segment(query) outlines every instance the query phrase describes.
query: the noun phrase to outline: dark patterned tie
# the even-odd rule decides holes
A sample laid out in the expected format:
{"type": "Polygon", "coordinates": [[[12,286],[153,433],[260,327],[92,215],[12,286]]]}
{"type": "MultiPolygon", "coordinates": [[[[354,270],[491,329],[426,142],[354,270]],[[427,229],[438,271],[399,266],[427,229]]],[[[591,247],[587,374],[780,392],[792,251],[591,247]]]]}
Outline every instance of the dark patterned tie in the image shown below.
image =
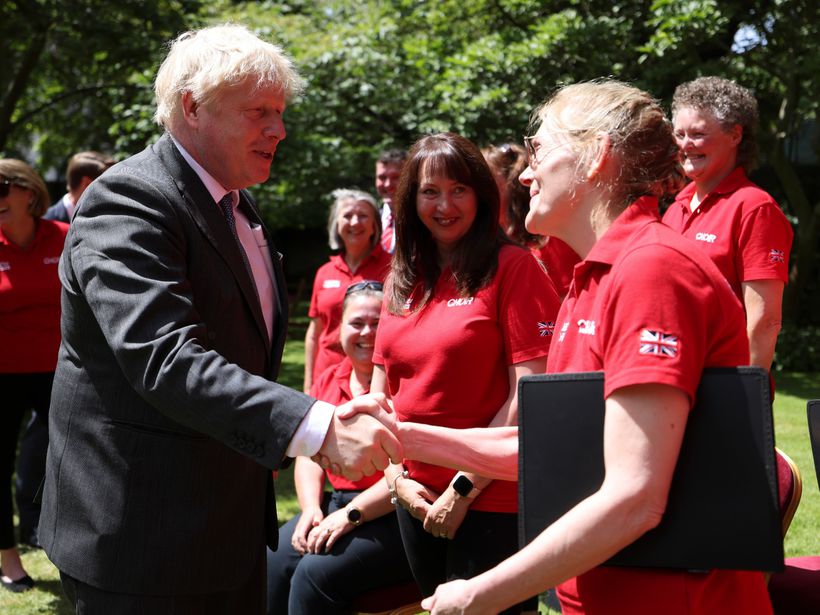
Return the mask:
{"type": "Polygon", "coordinates": [[[236,222],[233,209],[233,197],[231,192],[228,192],[218,203],[222,211],[231,232],[235,240],[245,266],[255,290],[256,286],[255,279],[243,245],[238,236],[236,228],[236,222]]]}

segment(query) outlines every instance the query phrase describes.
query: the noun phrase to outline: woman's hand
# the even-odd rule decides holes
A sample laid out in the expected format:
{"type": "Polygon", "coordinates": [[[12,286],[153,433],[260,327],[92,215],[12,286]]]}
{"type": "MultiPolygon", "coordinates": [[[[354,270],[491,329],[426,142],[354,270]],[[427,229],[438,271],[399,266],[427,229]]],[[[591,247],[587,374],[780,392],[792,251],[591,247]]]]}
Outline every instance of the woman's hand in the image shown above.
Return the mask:
{"type": "Polygon", "coordinates": [[[304,510],[301,514],[295,526],[291,539],[291,543],[295,551],[302,555],[306,554],[308,547],[308,536],[312,529],[319,525],[324,517],[321,508],[316,507],[304,510]]]}
{"type": "Polygon", "coordinates": [[[456,580],[438,586],[433,596],[428,597],[421,602],[421,607],[429,611],[433,615],[492,615],[498,612],[498,609],[488,606],[485,601],[479,599],[474,590],[474,583],[470,580],[456,580]]]}
{"type": "Polygon", "coordinates": [[[307,539],[307,552],[317,554],[324,552],[329,552],[338,539],[345,534],[351,531],[355,526],[348,521],[346,509],[339,509],[326,517],[315,527],[310,532],[307,539]]]}
{"type": "Polygon", "coordinates": [[[429,508],[423,523],[425,530],[436,537],[453,539],[468,510],[472,500],[461,497],[457,497],[453,489],[447,488],[433,503],[429,508]]]}
{"type": "Polygon", "coordinates": [[[396,483],[396,496],[400,505],[408,511],[412,516],[420,521],[424,522],[432,503],[438,499],[439,495],[422,484],[410,478],[400,478],[396,483]]]}

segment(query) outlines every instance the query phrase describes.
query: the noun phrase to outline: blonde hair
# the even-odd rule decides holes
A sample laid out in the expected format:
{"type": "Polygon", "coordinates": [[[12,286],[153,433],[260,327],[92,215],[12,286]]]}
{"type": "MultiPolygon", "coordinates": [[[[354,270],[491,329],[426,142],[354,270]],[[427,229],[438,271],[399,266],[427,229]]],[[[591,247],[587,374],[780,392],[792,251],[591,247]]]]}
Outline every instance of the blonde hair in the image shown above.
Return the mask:
{"type": "Polygon", "coordinates": [[[263,41],[243,26],[234,24],[226,24],[183,33],[171,43],[169,52],[159,69],[155,82],[155,91],[157,106],[154,118],[157,123],[167,128],[181,115],[181,96],[188,90],[199,104],[207,104],[216,100],[225,88],[241,84],[248,78],[254,78],[257,88],[279,86],[288,100],[303,90],[304,83],[289,58],[279,46],[263,41]]]}
{"type": "Polygon", "coordinates": [[[328,242],[331,249],[344,251],[344,243],[338,231],[338,226],[337,219],[339,208],[344,204],[351,201],[356,202],[365,202],[371,207],[374,220],[374,233],[371,239],[371,247],[375,247],[379,242],[381,238],[382,230],[380,212],[376,201],[372,195],[364,191],[353,189],[336,189],[332,194],[334,201],[329,211],[328,224],[328,242]]]}
{"type": "Polygon", "coordinates": [[[22,160],[8,158],[0,159],[0,177],[18,186],[31,190],[34,195],[28,209],[29,213],[35,218],[41,217],[46,211],[50,203],[50,197],[46,186],[42,178],[32,167],[22,160]]]}
{"type": "Polygon", "coordinates": [[[591,163],[597,153],[598,142],[597,136],[603,133],[609,136],[611,150],[619,162],[618,172],[610,181],[611,198],[607,208],[613,213],[620,213],[629,203],[642,196],[661,196],[677,192],[685,183],[673,130],[660,105],[651,95],[628,84],[613,80],[603,79],[566,86],[560,89],[535,112],[532,123],[546,125],[551,131],[567,135],[569,142],[579,155],[579,170],[591,163]]]}

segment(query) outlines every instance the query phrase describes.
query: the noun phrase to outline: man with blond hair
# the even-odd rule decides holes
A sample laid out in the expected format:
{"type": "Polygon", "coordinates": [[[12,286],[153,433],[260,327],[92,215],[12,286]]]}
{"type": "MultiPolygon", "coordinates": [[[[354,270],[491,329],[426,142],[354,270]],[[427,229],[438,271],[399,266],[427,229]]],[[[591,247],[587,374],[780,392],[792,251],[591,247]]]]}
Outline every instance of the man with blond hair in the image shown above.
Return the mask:
{"type": "MultiPolygon", "coordinates": [[[[375,472],[402,455],[396,438],[374,418],[341,422],[334,407],[275,383],[287,327],[287,295],[279,255],[246,188],[267,180],[276,148],[285,135],[283,115],[288,100],[300,90],[303,82],[282,50],[234,24],[184,33],[175,40],[156,77],[157,121],[166,132],[153,146],[110,169],[89,187],[71,225],[59,271],[63,288],[63,336],[52,398],[49,454],[40,535],[44,549],[60,570],[65,592],[79,612],[90,614],[263,613],[265,604],[265,542],[275,549],[277,526],[271,471],[298,455],[327,455],[353,479],[375,472]]],[[[348,403],[373,409],[387,404],[381,397],[367,397],[348,403]]]]}

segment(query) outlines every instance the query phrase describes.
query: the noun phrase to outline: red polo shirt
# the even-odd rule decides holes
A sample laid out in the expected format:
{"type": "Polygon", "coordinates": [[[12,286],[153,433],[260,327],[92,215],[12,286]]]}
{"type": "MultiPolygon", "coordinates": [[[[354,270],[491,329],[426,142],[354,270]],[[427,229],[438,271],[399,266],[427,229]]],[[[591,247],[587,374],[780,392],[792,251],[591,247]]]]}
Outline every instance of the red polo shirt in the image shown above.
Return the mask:
{"type": "MultiPolygon", "coordinates": [[[[458,295],[450,270],[443,271],[426,306],[416,312],[411,309],[399,317],[382,309],[373,362],[384,366],[389,392],[399,419],[456,428],[483,427],[490,423],[510,394],[508,366],[547,355],[559,302],[551,282],[529,251],[509,245],[500,249],[498,269],[491,282],[470,298],[458,295]]],[[[515,512],[517,508],[517,482],[493,481],[475,500],[470,509],[497,512],[515,512]]],[[[438,493],[442,493],[456,473],[452,470],[405,459],[410,476],[438,493]]]]}
{"type": "Polygon", "coordinates": [[[581,260],[578,254],[567,244],[556,237],[548,237],[544,246],[533,250],[534,254],[543,264],[561,299],[566,296],[572,277],[574,266],[581,260]]]}
{"type": "Polygon", "coordinates": [[[770,195],[748,180],[743,169],[739,166],[731,173],[692,211],[689,204],[695,192],[695,182],[688,184],[678,195],[663,217],[663,222],[686,237],[692,239],[707,253],[730,283],[737,296],[742,299],[741,282],[774,279],[786,283],[788,279],[788,263],[793,235],[792,228],[779,206],[770,195]]]}
{"type": "MultiPolygon", "coordinates": [[[[574,285],[561,307],[548,364],[548,372],[605,371],[605,397],[622,387],[639,384],[660,383],[678,387],[693,399],[703,367],[747,365],[749,358],[742,306],[713,263],[687,240],[659,222],[656,199],[642,197],[621,214],[574,272],[574,285]]],[[[601,566],[559,585],[558,592],[564,614],[647,615],[661,613],[665,615],[741,613],[759,615],[772,613],[762,572],[716,570],[706,573],[601,566]]]]}
{"type": "Polygon", "coordinates": [[[339,338],[344,294],[349,285],[362,280],[375,280],[383,282],[389,270],[391,257],[378,244],[354,273],[349,268],[341,255],[333,255],[328,262],[316,272],[309,311],[309,317],[317,319],[320,328],[319,345],[316,352],[313,371],[315,377],[323,373],[327,368],[340,362],[344,357],[339,338]]]}
{"type": "Polygon", "coordinates": [[[0,373],[37,373],[54,372],[60,340],[60,300],[61,286],[58,276],[58,264],[69,225],[61,222],[37,219],[34,243],[25,251],[7,239],[0,228],[0,373]]]}
{"type": "MultiPolygon", "coordinates": [[[[350,387],[350,378],[352,370],[352,364],[346,355],[340,364],[330,367],[317,377],[311,389],[311,396],[337,406],[351,400],[353,396],[350,387]]],[[[327,472],[328,479],[333,487],[338,490],[365,490],[382,478],[383,473],[377,472],[370,476],[366,476],[358,481],[352,481],[333,473],[327,472]]]]}

